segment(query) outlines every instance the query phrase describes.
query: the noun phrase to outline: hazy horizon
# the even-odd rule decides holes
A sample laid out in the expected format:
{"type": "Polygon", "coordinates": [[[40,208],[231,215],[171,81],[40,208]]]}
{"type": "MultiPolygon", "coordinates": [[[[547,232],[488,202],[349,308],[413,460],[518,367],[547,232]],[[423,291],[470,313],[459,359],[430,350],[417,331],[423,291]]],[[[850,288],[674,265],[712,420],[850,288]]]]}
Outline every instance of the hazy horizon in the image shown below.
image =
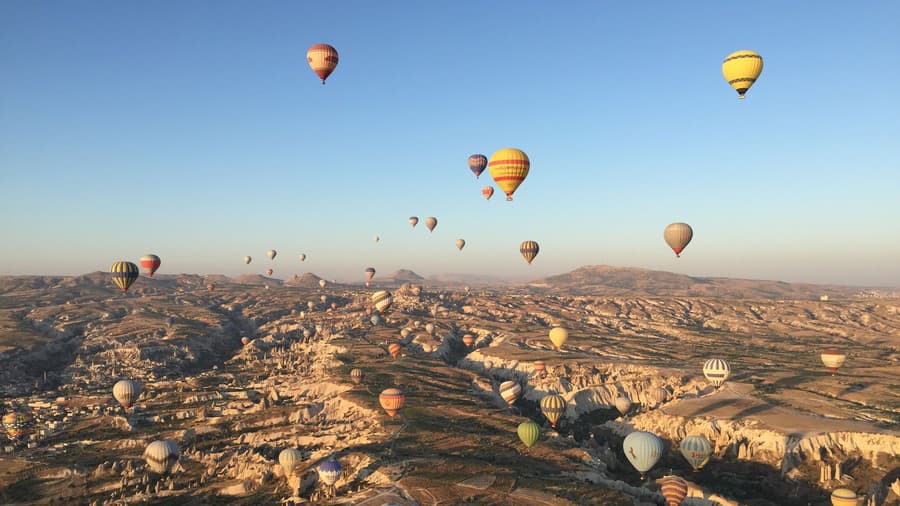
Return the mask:
{"type": "Polygon", "coordinates": [[[88,4],[0,3],[0,191],[2,274],[80,274],[153,252],[163,258],[160,274],[182,272],[261,273],[270,265],[278,278],[309,270],[329,279],[362,279],[366,266],[386,274],[405,267],[425,276],[459,272],[529,280],[596,264],[623,265],[695,275],[861,286],[900,286],[900,121],[894,98],[900,67],[888,64],[900,42],[900,3],[881,2],[862,8],[842,3],[741,5],[714,3],[648,5],[578,4],[562,9],[536,2],[386,6],[357,2],[313,5],[279,2],[259,6],[213,2],[126,4],[102,1],[88,4]],[[480,187],[494,184],[487,171],[477,181],[465,165],[468,155],[517,146],[531,156],[531,172],[510,203],[499,192],[487,203],[480,187]],[[765,59],[764,73],[742,101],[721,77],[721,59],[737,49],[756,49],[765,59]],[[323,41],[340,51],[340,63],[324,87],[306,65],[306,49],[323,41]],[[695,238],[678,260],[661,238],[664,226],[680,220],[692,224],[695,238]],[[518,253],[522,240],[537,240],[542,252],[529,267],[518,253]],[[435,232],[406,223],[410,215],[438,217],[435,232]],[[273,264],[264,255],[271,247],[280,253],[273,264]],[[468,241],[462,253],[453,244],[459,237],[468,241]]]}

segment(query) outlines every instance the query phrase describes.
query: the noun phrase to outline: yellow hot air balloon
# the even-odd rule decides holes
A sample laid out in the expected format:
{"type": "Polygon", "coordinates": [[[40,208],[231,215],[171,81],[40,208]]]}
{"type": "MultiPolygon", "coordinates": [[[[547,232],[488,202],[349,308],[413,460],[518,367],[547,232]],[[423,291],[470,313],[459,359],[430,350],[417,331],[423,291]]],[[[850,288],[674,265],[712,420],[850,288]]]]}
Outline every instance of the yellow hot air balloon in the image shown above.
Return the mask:
{"type": "Polygon", "coordinates": [[[310,67],[319,77],[324,85],[327,78],[333,72],[337,65],[339,60],[339,54],[333,46],[326,44],[315,44],[308,49],[307,56],[307,60],[310,67]]]}
{"type": "Polygon", "coordinates": [[[833,506],[857,506],[858,502],[858,495],[853,491],[845,488],[841,488],[833,491],[831,495],[831,502],[833,506]]]}
{"type": "Polygon", "coordinates": [[[551,426],[555,428],[557,423],[565,412],[566,406],[566,401],[562,396],[553,394],[552,395],[548,395],[541,399],[540,406],[543,414],[551,424],[551,426]]]}
{"type": "Polygon", "coordinates": [[[561,348],[568,338],[568,331],[564,328],[560,327],[556,327],[551,330],[549,334],[549,338],[557,350],[561,350],[561,348]]]}
{"type": "Polygon", "coordinates": [[[761,56],[754,51],[748,50],[741,50],[730,54],[726,57],[722,65],[722,71],[725,79],[738,93],[740,99],[744,99],[747,91],[757,80],[763,68],[763,60],[761,56]]]}
{"type": "Polygon", "coordinates": [[[139,276],[138,266],[133,263],[125,261],[119,261],[111,265],[110,270],[114,283],[125,293],[139,276]]]}
{"type": "Polygon", "coordinates": [[[538,254],[540,250],[540,248],[537,242],[528,240],[521,243],[520,248],[520,253],[526,260],[530,265],[538,254]]]}
{"type": "Polygon", "coordinates": [[[530,168],[530,161],[527,155],[523,151],[513,148],[504,148],[495,152],[488,163],[491,176],[497,184],[507,195],[507,201],[511,201],[513,194],[528,175],[530,168]]]}

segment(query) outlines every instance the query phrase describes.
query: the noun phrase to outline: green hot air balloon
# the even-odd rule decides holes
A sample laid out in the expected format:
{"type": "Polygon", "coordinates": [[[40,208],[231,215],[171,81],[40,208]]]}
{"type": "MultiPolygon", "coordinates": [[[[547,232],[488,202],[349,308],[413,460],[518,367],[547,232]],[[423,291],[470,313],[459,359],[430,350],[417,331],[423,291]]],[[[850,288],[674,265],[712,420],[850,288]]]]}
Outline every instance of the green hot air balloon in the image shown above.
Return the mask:
{"type": "Polygon", "coordinates": [[[540,425],[530,420],[520,424],[517,429],[518,435],[522,442],[529,448],[533,446],[537,442],[540,437],[541,431],[540,425]]]}

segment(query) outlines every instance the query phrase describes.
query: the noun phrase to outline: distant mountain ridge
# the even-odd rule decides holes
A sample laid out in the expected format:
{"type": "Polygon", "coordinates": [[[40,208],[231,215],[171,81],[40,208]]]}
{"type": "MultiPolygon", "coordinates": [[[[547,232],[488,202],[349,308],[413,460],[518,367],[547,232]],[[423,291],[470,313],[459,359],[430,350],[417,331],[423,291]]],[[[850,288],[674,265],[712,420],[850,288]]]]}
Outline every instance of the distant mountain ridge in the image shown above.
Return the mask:
{"type": "Polygon", "coordinates": [[[823,295],[831,297],[851,297],[861,290],[853,287],[796,283],[789,283],[781,281],[692,276],[676,273],[639,268],[597,265],[581,267],[567,273],[551,276],[527,283],[527,287],[541,291],[557,291],[577,294],[606,296],[684,296],[777,299],[818,298],[823,295]]]}

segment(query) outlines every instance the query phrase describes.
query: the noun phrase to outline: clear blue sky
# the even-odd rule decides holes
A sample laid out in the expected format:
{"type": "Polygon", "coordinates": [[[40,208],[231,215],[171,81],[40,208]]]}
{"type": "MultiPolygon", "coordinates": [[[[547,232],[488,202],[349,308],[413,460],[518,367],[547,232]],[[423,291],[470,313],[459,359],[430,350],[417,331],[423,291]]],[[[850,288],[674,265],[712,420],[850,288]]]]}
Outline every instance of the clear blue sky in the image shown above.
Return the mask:
{"type": "Polygon", "coordinates": [[[857,284],[900,285],[900,29],[900,2],[678,2],[574,2],[561,9],[546,1],[485,2],[105,1],[51,2],[5,0],[0,5],[0,273],[60,274],[107,269],[112,262],[154,252],[163,258],[161,273],[195,272],[237,274],[275,268],[277,277],[307,271],[344,279],[361,279],[368,265],[383,273],[409,267],[421,274],[483,273],[522,279],[566,271],[585,264],[629,265],[695,274],[857,284]],[[467,156],[508,146],[522,148],[532,159],[531,173],[509,204],[499,191],[489,203],[479,194],[489,175],[476,182],[466,166],[467,156]],[[737,49],[754,49],[766,59],[762,77],[742,102],[721,76],[721,59],[737,49]],[[323,41],[340,51],[340,64],[324,88],[305,62],[306,48],[323,41]],[[676,220],[693,225],[695,239],[678,261],[662,241],[662,228],[676,220]],[[543,249],[531,267],[518,254],[520,241],[536,239],[543,249]],[[440,222],[434,233],[407,225],[409,215],[436,216],[440,222]],[[453,245],[460,236],[469,243],[461,255],[453,245]],[[264,258],[268,248],[280,251],[275,263],[264,258]],[[250,254],[255,262],[245,267],[240,257],[250,254]]]}

